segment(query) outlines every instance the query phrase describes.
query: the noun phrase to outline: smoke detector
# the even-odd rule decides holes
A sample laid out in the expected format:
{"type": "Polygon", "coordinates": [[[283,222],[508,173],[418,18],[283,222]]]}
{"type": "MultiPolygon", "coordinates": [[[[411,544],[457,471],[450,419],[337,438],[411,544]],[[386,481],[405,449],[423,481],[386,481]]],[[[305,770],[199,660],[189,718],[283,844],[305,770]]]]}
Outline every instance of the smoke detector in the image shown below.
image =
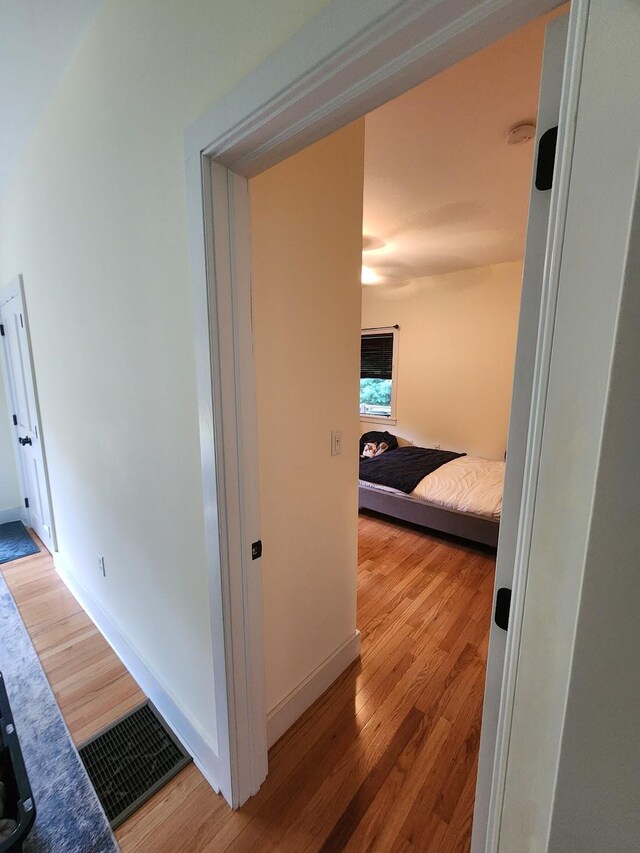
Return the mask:
{"type": "Polygon", "coordinates": [[[535,137],[536,125],[532,122],[528,121],[518,123],[509,129],[507,133],[507,144],[512,145],[516,145],[532,141],[535,137]]]}

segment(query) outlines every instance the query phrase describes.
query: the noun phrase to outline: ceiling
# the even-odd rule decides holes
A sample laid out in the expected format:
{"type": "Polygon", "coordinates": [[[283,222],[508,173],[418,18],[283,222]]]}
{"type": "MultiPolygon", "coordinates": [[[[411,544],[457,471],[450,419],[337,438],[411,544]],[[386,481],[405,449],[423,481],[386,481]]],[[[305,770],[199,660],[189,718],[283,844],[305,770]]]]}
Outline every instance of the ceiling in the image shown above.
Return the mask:
{"type": "Polygon", "coordinates": [[[383,247],[363,252],[363,263],[385,281],[393,282],[523,258],[534,142],[507,145],[507,130],[520,121],[535,121],[545,26],[551,14],[535,21],[368,114],[365,120],[365,166],[363,234],[384,242],[383,247]]]}
{"type": "Polygon", "coordinates": [[[105,0],[0,0],[0,191],[4,187],[64,74],[79,43],[87,31],[98,9],[105,0]]]}

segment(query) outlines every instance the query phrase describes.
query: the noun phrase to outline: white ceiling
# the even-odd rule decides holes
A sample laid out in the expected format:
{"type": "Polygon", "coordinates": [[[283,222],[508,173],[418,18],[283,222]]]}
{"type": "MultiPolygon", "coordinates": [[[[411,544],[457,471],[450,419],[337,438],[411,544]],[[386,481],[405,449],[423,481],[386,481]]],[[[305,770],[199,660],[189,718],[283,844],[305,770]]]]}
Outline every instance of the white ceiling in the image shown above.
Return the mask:
{"type": "Polygon", "coordinates": [[[65,72],[76,48],[88,29],[98,9],[105,0],[0,0],[0,191],[4,187],[65,72]]]}
{"type": "Polygon", "coordinates": [[[365,116],[364,234],[386,241],[382,248],[363,252],[363,263],[375,270],[384,280],[399,281],[523,258],[534,142],[507,146],[506,135],[510,127],[523,120],[535,120],[545,25],[550,16],[544,16],[365,116]]]}

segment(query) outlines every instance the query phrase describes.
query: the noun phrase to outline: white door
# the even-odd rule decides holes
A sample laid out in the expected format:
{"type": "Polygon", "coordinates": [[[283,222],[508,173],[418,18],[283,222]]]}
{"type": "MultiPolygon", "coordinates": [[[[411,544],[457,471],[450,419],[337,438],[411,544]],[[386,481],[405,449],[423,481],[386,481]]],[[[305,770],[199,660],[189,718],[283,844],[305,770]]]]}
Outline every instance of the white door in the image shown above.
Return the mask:
{"type": "Polygon", "coordinates": [[[27,525],[33,528],[50,552],[55,549],[55,537],[39,415],[24,299],[19,279],[16,279],[0,296],[0,322],[10,401],[12,405],[13,425],[25,502],[25,517],[27,525]]]}
{"type": "MultiPolygon", "coordinates": [[[[521,503],[527,439],[538,331],[548,239],[551,190],[544,180],[544,166],[550,162],[546,155],[553,153],[555,146],[554,129],[558,127],[569,16],[565,15],[550,22],[546,31],[536,135],[536,156],[532,177],[517,349],[507,455],[502,518],[497,558],[493,614],[495,618],[498,591],[508,601],[512,587],[521,503]],[[536,167],[539,158],[541,162],[539,175],[536,167]]],[[[484,851],[504,665],[507,633],[492,617],[484,703],[472,846],[473,853],[484,851]]]]}

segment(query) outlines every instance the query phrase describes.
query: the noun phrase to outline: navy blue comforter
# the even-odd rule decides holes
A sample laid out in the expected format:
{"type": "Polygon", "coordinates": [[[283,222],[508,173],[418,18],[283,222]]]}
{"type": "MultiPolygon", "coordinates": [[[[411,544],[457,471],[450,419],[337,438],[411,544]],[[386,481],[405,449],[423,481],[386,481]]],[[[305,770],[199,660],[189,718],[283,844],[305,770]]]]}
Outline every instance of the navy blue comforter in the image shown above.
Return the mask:
{"type": "Polygon", "coordinates": [[[360,459],[359,478],[364,481],[394,488],[408,494],[412,492],[423,478],[448,462],[467,454],[411,446],[407,446],[387,451],[377,457],[360,459]]]}

